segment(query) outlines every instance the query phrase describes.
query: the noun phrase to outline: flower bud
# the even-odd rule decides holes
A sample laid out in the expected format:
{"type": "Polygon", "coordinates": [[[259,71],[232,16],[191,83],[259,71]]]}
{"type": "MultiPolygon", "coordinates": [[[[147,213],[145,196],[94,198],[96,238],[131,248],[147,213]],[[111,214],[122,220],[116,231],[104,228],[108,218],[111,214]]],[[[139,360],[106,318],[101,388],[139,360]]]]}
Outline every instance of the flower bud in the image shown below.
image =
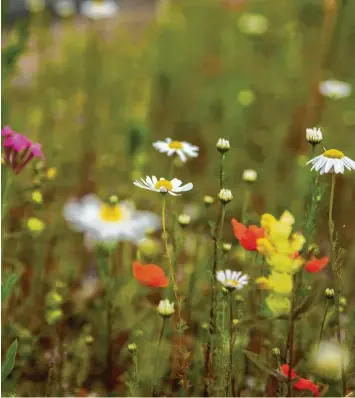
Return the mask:
{"type": "Polygon", "coordinates": [[[135,343],[132,343],[128,344],[128,351],[132,354],[136,352],[138,348],[136,344],[135,343]]]}
{"type": "Polygon", "coordinates": [[[90,336],[86,336],[85,339],[85,343],[88,345],[92,345],[94,341],[95,340],[93,336],[89,335],[90,336]]]}
{"type": "Polygon", "coordinates": [[[161,244],[159,240],[158,239],[150,238],[145,238],[140,241],[138,245],[138,248],[141,254],[148,257],[154,257],[158,255],[161,251],[161,244]]]}
{"type": "Polygon", "coordinates": [[[47,169],[47,171],[46,176],[48,180],[54,180],[56,177],[57,173],[57,169],[54,167],[47,169]]]}
{"type": "Polygon", "coordinates": [[[220,200],[221,203],[226,204],[233,200],[233,196],[231,191],[228,189],[226,189],[222,188],[219,193],[218,196],[220,200]]]}
{"type": "Polygon", "coordinates": [[[191,217],[188,215],[184,214],[180,214],[178,218],[178,221],[181,227],[183,227],[183,228],[190,224],[191,220],[191,217]]]}
{"type": "Polygon", "coordinates": [[[343,307],[346,307],[347,305],[347,301],[345,297],[340,297],[339,301],[339,305],[343,307]]]}
{"type": "Polygon", "coordinates": [[[218,151],[222,154],[223,154],[229,151],[230,149],[230,142],[227,140],[223,138],[219,138],[216,144],[216,147],[218,151]]]}
{"type": "Polygon", "coordinates": [[[243,297],[244,296],[239,295],[236,295],[235,297],[235,301],[239,304],[245,303],[243,302],[245,301],[243,297]]]}
{"type": "Polygon", "coordinates": [[[51,291],[53,292],[49,292],[46,297],[46,306],[51,307],[57,307],[61,305],[63,301],[63,297],[58,293],[55,291],[51,291]]]}
{"type": "Polygon", "coordinates": [[[37,204],[42,204],[43,202],[43,197],[42,193],[38,190],[34,190],[31,195],[32,201],[36,203],[37,204]]]}
{"type": "Polygon", "coordinates": [[[257,172],[255,170],[251,169],[247,169],[243,171],[242,177],[243,181],[244,181],[248,183],[252,183],[256,181],[257,179],[257,172]]]}
{"type": "Polygon", "coordinates": [[[273,348],[272,350],[272,354],[274,358],[279,359],[280,359],[280,354],[281,356],[280,349],[278,348],[273,348]]]}
{"type": "Polygon", "coordinates": [[[233,319],[232,322],[234,326],[237,326],[238,325],[240,321],[237,319],[233,319]]]}
{"type": "Polygon", "coordinates": [[[314,146],[315,145],[319,144],[323,139],[323,135],[320,129],[315,127],[313,128],[307,128],[306,131],[306,138],[309,143],[314,146]]]}
{"type": "Polygon", "coordinates": [[[206,207],[209,206],[213,204],[215,200],[212,196],[207,195],[205,196],[204,197],[204,203],[206,207]]]}
{"type": "Polygon", "coordinates": [[[223,244],[222,248],[225,253],[227,253],[231,250],[232,246],[232,244],[228,243],[223,243],[223,244]]]}
{"type": "Polygon", "coordinates": [[[114,206],[114,205],[118,204],[119,200],[118,196],[114,195],[110,195],[112,196],[109,196],[107,200],[109,204],[114,206]]]}
{"type": "Polygon", "coordinates": [[[335,293],[334,289],[327,288],[324,293],[325,297],[328,299],[333,299],[335,295],[335,293]]]}
{"type": "Polygon", "coordinates": [[[55,309],[57,310],[53,310],[47,311],[46,316],[47,323],[50,325],[53,325],[61,321],[62,317],[63,317],[63,313],[61,309],[55,309]]]}
{"type": "Polygon", "coordinates": [[[30,217],[27,221],[27,229],[34,235],[39,235],[45,228],[45,223],[39,219],[35,217],[30,217]]]}
{"type": "Polygon", "coordinates": [[[169,317],[175,312],[174,307],[174,303],[169,301],[168,299],[164,299],[166,300],[161,300],[157,308],[158,313],[163,317],[169,317]]]}

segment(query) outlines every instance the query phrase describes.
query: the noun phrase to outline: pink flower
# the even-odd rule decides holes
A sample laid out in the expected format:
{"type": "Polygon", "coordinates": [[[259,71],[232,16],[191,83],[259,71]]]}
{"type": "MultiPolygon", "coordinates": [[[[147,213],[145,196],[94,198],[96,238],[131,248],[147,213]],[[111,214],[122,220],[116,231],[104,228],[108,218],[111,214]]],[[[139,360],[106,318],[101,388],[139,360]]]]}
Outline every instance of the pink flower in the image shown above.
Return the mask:
{"type": "Polygon", "coordinates": [[[21,171],[32,158],[37,157],[44,159],[44,156],[41,149],[41,145],[33,142],[23,135],[13,130],[8,126],[6,126],[2,129],[1,134],[4,138],[3,142],[4,154],[4,159],[7,166],[9,167],[17,174],[21,171]]]}

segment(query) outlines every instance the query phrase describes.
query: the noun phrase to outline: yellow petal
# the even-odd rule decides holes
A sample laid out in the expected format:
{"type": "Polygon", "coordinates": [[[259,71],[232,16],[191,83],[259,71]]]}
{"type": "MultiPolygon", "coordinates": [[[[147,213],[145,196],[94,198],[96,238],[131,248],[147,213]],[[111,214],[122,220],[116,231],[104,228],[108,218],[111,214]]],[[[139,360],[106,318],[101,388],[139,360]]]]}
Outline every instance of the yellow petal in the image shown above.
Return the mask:
{"type": "Polygon", "coordinates": [[[266,299],[265,301],[268,307],[272,312],[275,315],[285,315],[289,313],[290,311],[291,305],[290,301],[287,297],[278,295],[276,294],[270,294],[266,299]]]}
{"type": "Polygon", "coordinates": [[[291,294],[293,286],[293,282],[291,274],[272,271],[272,272],[269,278],[270,282],[272,286],[272,290],[276,293],[283,295],[287,295],[291,294]]]}

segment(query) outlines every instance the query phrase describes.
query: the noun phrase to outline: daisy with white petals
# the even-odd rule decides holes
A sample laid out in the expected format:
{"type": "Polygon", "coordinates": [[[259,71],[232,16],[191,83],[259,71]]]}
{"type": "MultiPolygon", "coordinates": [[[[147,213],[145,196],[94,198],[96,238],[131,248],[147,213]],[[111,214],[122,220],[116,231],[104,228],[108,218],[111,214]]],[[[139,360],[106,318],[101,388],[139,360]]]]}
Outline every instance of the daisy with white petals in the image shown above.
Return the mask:
{"type": "Polygon", "coordinates": [[[320,82],[319,90],[322,95],[328,97],[335,99],[339,99],[349,97],[351,93],[352,90],[351,85],[345,82],[340,81],[336,80],[328,80],[321,83],[320,82]]]}
{"type": "Polygon", "coordinates": [[[246,275],[242,274],[242,272],[238,271],[232,271],[228,269],[224,271],[218,271],[216,275],[218,281],[226,288],[230,290],[238,289],[239,290],[241,289],[248,284],[248,279],[250,278],[246,275]]]}
{"type": "Polygon", "coordinates": [[[316,157],[307,162],[307,164],[311,163],[312,165],[311,171],[315,170],[321,174],[334,173],[338,174],[339,173],[343,174],[345,169],[351,170],[355,170],[355,162],[349,158],[344,155],[341,151],[334,149],[329,149],[331,150],[326,150],[323,154],[316,157]]]}
{"type": "Polygon", "coordinates": [[[146,179],[141,178],[140,181],[135,180],[133,184],[141,188],[157,192],[164,193],[162,194],[168,193],[174,196],[180,196],[184,192],[189,191],[193,188],[193,184],[190,183],[183,185],[181,180],[174,178],[172,181],[162,178],[161,177],[159,181],[156,176],[151,176],[153,177],[146,176],[146,179]]]}
{"type": "Polygon", "coordinates": [[[91,247],[92,244],[101,242],[109,244],[114,244],[120,241],[130,241],[136,244],[145,238],[145,234],[147,230],[155,230],[159,229],[161,225],[159,217],[151,212],[141,211],[136,211],[130,203],[125,201],[119,202],[115,196],[111,197],[108,202],[104,202],[94,195],[86,195],[81,200],[75,199],[70,201],[65,204],[63,213],[64,217],[71,225],[76,230],[84,233],[87,242],[91,247]]]}
{"type": "Polygon", "coordinates": [[[153,143],[153,147],[162,153],[167,153],[168,157],[174,154],[177,154],[182,162],[186,162],[188,158],[196,158],[198,155],[199,148],[187,142],[183,141],[176,141],[166,137],[165,141],[157,141],[153,143]]]}
{"type": "Polygon", "coordinates": [[[119,8],[116,2],[112,0],[84,0],[80,6],[80,10],[81,14],[91,19],[96,20],[111,18],[117,14],[119,8]]]}

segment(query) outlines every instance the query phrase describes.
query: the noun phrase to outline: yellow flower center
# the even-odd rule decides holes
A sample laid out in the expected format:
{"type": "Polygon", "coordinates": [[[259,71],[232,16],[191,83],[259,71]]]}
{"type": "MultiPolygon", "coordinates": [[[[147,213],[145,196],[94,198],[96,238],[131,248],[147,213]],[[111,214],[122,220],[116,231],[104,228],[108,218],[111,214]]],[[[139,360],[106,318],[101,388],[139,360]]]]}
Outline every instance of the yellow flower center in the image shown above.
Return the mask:
{"type": "Polygon", "coordinates": [[[340,151],[335,149],[331,149],[324,152],[323,155],[324,156],[328,158],[337,159],[342,159],[344,156],[343,152],[340,151]]]}
{"type": "Polygon", "coordinates": [[[103,220],[109,222],[114,222],[119,221],[122,217],[122,211],[119,205],[114,205],[106,204],[106,203],[101,206],[100,217],[103,220]]]}
{"type": "Polygon", "coordinates": [[[173,186],[170,181],[166,180],[162,179],[164,180],[160,180],[155,184],[155,188],[159,190],[160,188],[164,188],[168,191],[173,189],[173,186]]]}
{"type": "Polygon", "coordinates": [[[173,149],[182,149],[183,145],[180,141],[173,141],[167,145],[170,147],[168,148],[173,149]]]}
{"type": "Polygon", "coordinates": [[[227,280],[226,283],[227,284],[235,286],[239,286],[239,281],[233,280],[227,280]]]}

